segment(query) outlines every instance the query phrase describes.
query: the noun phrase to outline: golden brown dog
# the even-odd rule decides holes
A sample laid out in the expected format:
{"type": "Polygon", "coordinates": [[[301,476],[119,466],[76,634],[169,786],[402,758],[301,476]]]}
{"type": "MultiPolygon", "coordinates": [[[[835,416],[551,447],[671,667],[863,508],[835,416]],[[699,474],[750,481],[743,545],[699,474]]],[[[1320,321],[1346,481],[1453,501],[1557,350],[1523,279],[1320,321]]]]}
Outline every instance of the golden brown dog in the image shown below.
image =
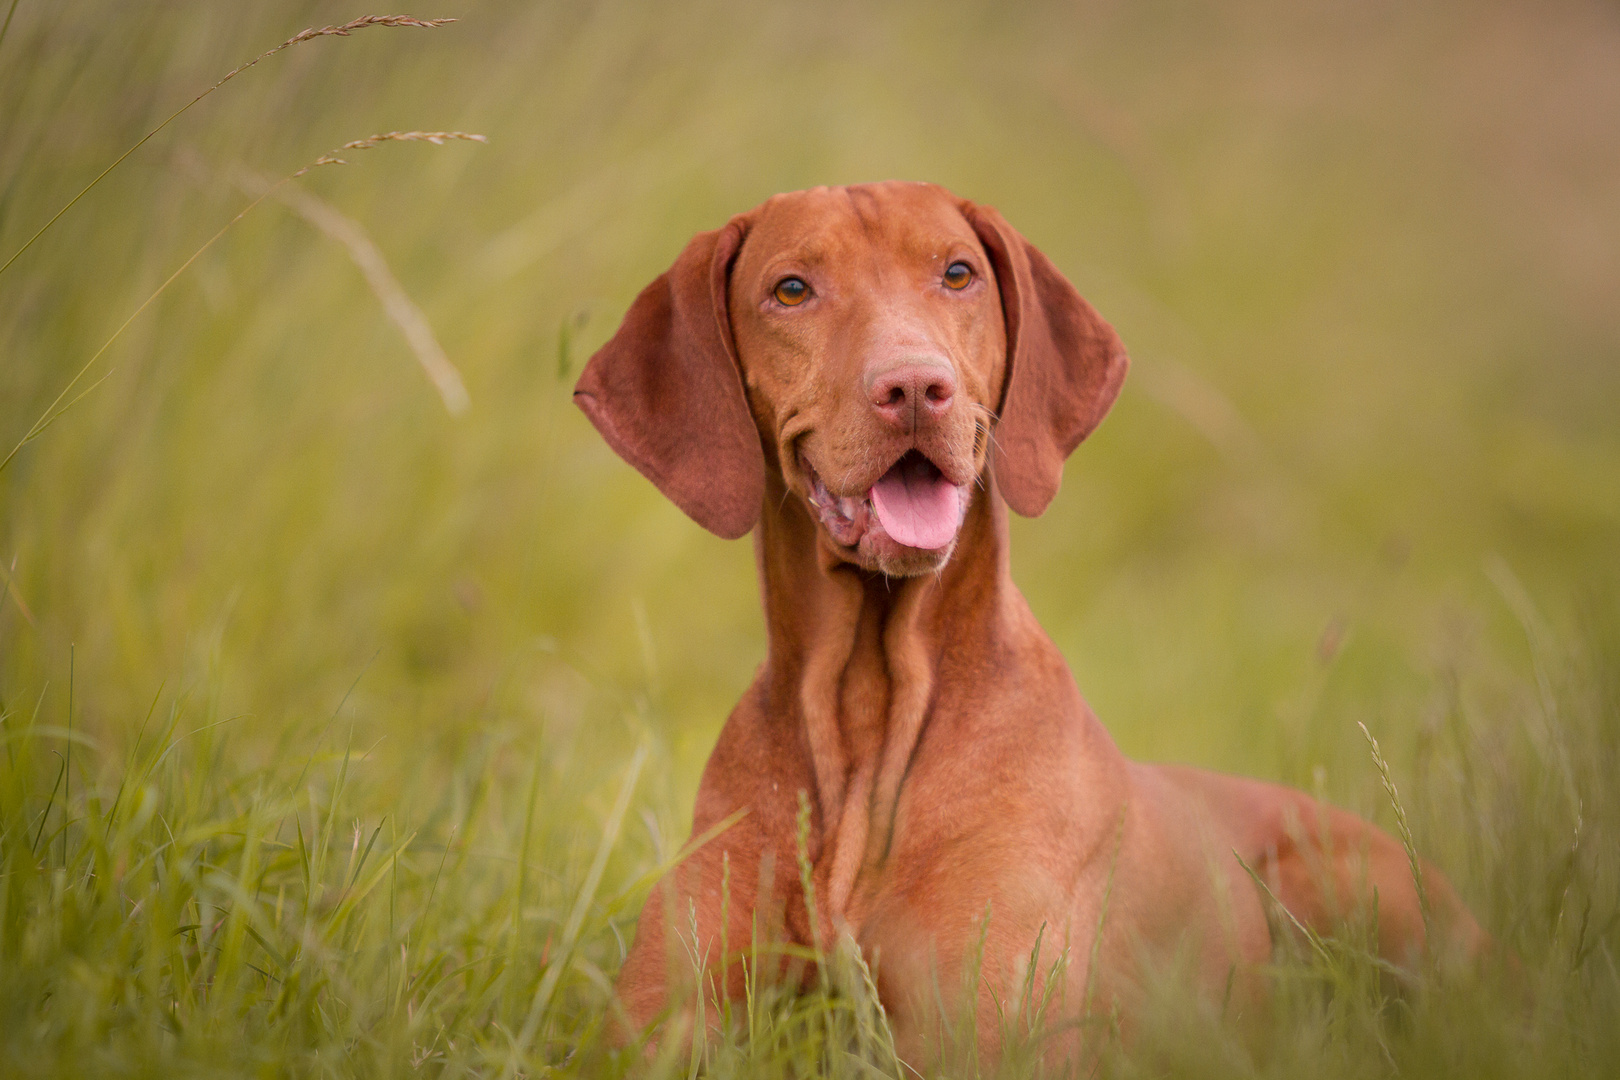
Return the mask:
{"type": "MultiPolygon", "coordinates": [[[[1095,1002],[1128,1004],[1144,964],[1180,956],[1212,995],[1248,995],[1273,946],[1265,900],[1239,856],[1303,924],[1317,928],[1375,902],[1380,951],[1401,963],[1426,948],[1426,915],[1403,847],[1365,821],[1286,788],[1187,768],[1131,763],[1118,752],[1008,574],[1007,509],[1038,516],[1058,491],[1064,459],[1107,413],[1128,368],[1119,338],[1051,263],[995,212],[927,184],[887,183],[782,194],[694,240],[634,302],[617,334],[590,360],[574,396],[609,444],[697,522],[727,539],[753,531],[768,631],[768,656],[721,734],[698,790],[694,837],[742,809],[747,812],[660,884],[646,906],[618,990],[632,1024],[651,1023],[693,969],[665,914],[686,934],[730,995],[741,993],[742,969],[719,943],[746,944],[760,931],[824,949],[846,934],[871,961],[903,1054],[919,1054],[939,1011],[935,988],[959,986],[965,965],[983,953],[975,1010],[985,1055],[997,1054],[996,1002],[1013,1001],[1039,935],[1050,945],[1039,967],[1067,948],[1060,1005],[1073,1015],[1095,1002]],[[808,794],[812,904],[799,884],[796,824],[802,792],[808,794]]],[[[1425,865],[1426,906],[1451,937],[1471,949],[1481,932],[1438,872],[1425,865]]]]}

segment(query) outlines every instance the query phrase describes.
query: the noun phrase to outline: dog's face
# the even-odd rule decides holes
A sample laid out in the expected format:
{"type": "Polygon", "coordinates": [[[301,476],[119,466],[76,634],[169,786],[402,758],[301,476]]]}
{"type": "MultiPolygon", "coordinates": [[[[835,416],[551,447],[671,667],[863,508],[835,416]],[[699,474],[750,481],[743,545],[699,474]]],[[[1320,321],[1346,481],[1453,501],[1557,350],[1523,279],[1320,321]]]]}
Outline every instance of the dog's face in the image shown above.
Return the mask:
{"type": "Polygon", "coordinates": [[[614,337],[593,356],[577,385],[574,398],[614,449],[700,524],[727,538],[742,536],[766,513],[766,469],[778,468],[791,497],[802,500],[836,559],[895,576],[937,571],[949,559],[977,486],[996,488],[1012,509],[1029,517],[1041,513],[1058,490],[1064,458],[1102,419],[1120,388],[1128,363],[1117,336],[1053,265],[991,208],[971,204],[933,185],[891,182],[783,194],[690,241],[671,268],[640,293],[614,337]]]}
{"type": "Polygon", "coordinates": [[[866,569],[901,577],[937,570],[948,559],[985,464],[1005,373],[1006,341],[1000,295],[990,261],[956,198],[930,184],[889,184],[850,189],[823,188],[777,196],[755,211],[730,275],[727,310],[753,417],[791,493],[804,500],[839,557],[866,569]]]}

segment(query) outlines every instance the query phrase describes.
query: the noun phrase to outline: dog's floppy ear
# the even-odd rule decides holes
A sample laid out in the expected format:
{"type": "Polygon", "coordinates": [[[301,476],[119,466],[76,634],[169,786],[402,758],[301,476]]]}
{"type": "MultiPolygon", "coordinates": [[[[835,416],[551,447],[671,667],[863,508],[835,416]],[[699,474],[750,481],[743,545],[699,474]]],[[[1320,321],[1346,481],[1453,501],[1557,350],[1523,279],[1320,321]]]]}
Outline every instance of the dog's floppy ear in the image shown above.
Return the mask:
{"type": "Polygon", "coordinates": [[[1011,509],[1028,518],[1042,514],[1057,493],[1066,456],[1099,424],[1117,397],[1129,363],[1118,335],[1040,251],[1030,244],[993,208],[970,205],[964,209],[994,267],[1000,291],[1006,328],[1008,362],[995,441],[995,470],[999,489],[1011,509]]]}
{"type": "Polygon", "coordinates": [[[698,234],[688,243],[671,268],[638,295],[617,332],[589,361],[575,388],[574,399],[612,448],[696,522],[727,540],[746,535],[758,518],[764,494],[764,458],[757,430],[746,401],[729,322],[726,293],[730,269],[743,238],[747,222],[737,217],[720,230],[698,234]]]}

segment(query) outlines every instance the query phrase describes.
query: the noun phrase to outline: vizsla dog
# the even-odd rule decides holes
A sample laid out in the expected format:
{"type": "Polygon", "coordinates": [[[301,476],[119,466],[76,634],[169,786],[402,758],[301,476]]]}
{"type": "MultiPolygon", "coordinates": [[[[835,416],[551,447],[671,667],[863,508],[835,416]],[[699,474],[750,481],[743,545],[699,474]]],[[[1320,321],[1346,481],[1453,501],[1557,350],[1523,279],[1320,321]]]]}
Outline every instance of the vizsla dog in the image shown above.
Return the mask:
{"type": "Polygon", "coordinates": [[[1014,1001],[1039,936],[1041,979],[1063,949],[1062,1008],[1128,1008],[1148,964],[1179,962],[1217,1000],[1251,1000],[1273,944],[1266,899],[1239,857],[1301,923],[1316,929],[1374,903],[1380,952],[1402,963],[1426,949],[1429,924],[1469,949],[1482,933],[1437,870],[1423,865],[1421,898],[1404,847],[1363,820],[1286,788],[1184,767],[1135,764],[1120,754],[1009,576],[1007,510],[1039,516],[1057,493],[1064,460],[1108,412],[1128,369],[1119,337],[1048,260],[994,211],[926,184],[895,182],[781,194],[688,243],[671,268],[638,295],[616,335],[589,361],[574,397],[608,443],[699,524],[728,539],[753,531],[768,634],[767,659],[722,731],[696,796],[694,837],[745,811],[654,889],[618,984],[630,1023],[649,1025],[692,980],[691,949],[705,956],[723,994],[740,995],[744,968],[719,947],[746,945],[762,927],[785,941],[830,949],[845,934],[872,964],[903,1055],[924,1055],[942,1006],[970,963],[982,963],[977,998],[943,1005],[979,1025],[979,1047],[997,1056],[997,1002],[1014,1001]],[[796,817],[808,797],[812,903],[800,888],[796,817]]]}

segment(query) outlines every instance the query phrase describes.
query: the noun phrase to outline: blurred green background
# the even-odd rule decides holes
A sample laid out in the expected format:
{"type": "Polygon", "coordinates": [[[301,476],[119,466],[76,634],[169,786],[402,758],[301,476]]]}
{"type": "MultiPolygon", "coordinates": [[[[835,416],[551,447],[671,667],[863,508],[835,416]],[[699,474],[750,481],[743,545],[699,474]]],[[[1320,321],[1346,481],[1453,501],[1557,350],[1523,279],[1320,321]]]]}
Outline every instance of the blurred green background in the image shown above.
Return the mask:
{"type": "MultiPolygon", "coordinates": [[[[266,730],[331,707],[375,655],[352,700],[403,756],[456,737],[490,709],[569,727],[646,687],[652,654],[664,736],[680,747],[683,791],[763,651],[749,546],[708,538],[612,456],[568,402],[573,373],[686,238],[781,189],[898,177],[928,179],[1003,210],[1121,330],[1135,367],[1113,416],[1071,461],[1057,505],[1015,532],[1015,573],[1100,714],[1130,752],[1298,777],[1354,717],[1410,729],[1456,637],[1524,651],[1483,563],[1496,555],[1553,609],[1613,592],[1620,547],[1620,29],[1611,5],[1111,4],[1027,6],[483,4],[414,12],[463,20],[436,31],[380,28],[304,43],[247,72],[173,125],[97,188],[0,279],[0,425],[8,448],[130,311],[248,200],[224,176],[238,164],[277,179],[345,141],[388,130],[455,129],[488,134],[489,145],[388,145],[299,181],[370,232],[467,381],[473,408],[451,419],[344,249],[270,201],[232,230],[111,348],[92,376],[111,376],[0,475],[0,554],[34,619],[0,607],[0,670],[8,698],[63,676],[74,643],[85,724],[121,723],[157,690],[212,674],[225,711],[266,730]],[[1323,687],[1316,668],[1338,640],[1344,653],[1323,687]]],[[[300,30],[353,17],[337,4],[23,4],[0,54],[0,244],[8,255],[104,164],[230,67],[300,30]]]]}
{"type": "MultiPolygon", "coordinates": [[[[0,472],[0,704],[64,722],[72,665],[73,722],[109,750],[73,768],[110,776],[152,699],[201,701],[233,731],[231,766],[307,753],[335,712],[368,758],[366,807],[407,816],[439,801],[457,767],[477,756],[497,803],[520,806],[539,754],[541,805],[602,807],[639,739],[656,750],[633,803],[648,848],[667,852],[687,830],[698,769],[764,651],[750,546],[707,536],[608,450],[568,400],[579,366],[688,237],[783,189],[900,177],[931,180],[1001,210],[1119,328],[1134,362],[1115,412],[1070,461],[1061,495],[1043,519],[1014,523],[1014,576],[1125,752],[1312,784],[1370,814],[1384,805],[1357,719],[1382,739],[1402,782],[1421,783],[1430,742],[1465,699],[1548,711],[1536,692],[1537,638],[1594,660],[1596,695],[1612,694],[1620,531],[1620,8],[1591,0],[1406,4],[1158,1],[1064,4],[444,3],[410,12],[461,20],[436,30],[377,27],[293,46],[228,83],[131,156],[0,277],[0,452],[7,451],[117,326],[250,199],[233,177],[282,178],[347,140],[400,129],[476,131],[488,144],[387,144],[294,181],[368,233],[464,378],[472,407],[453,418],[346,250],[274,198],[236,224],[135,321],[88,375],[105,381],[0,472]]],[[[224,72],[301,30],[361,14],[338,3],[20,3],[0,50],[0,258],[7,257],[103,167],[224,72]]],[[[1419,837],[1478,905],[1502,863],[1423,816],[1419,837]]]]}

